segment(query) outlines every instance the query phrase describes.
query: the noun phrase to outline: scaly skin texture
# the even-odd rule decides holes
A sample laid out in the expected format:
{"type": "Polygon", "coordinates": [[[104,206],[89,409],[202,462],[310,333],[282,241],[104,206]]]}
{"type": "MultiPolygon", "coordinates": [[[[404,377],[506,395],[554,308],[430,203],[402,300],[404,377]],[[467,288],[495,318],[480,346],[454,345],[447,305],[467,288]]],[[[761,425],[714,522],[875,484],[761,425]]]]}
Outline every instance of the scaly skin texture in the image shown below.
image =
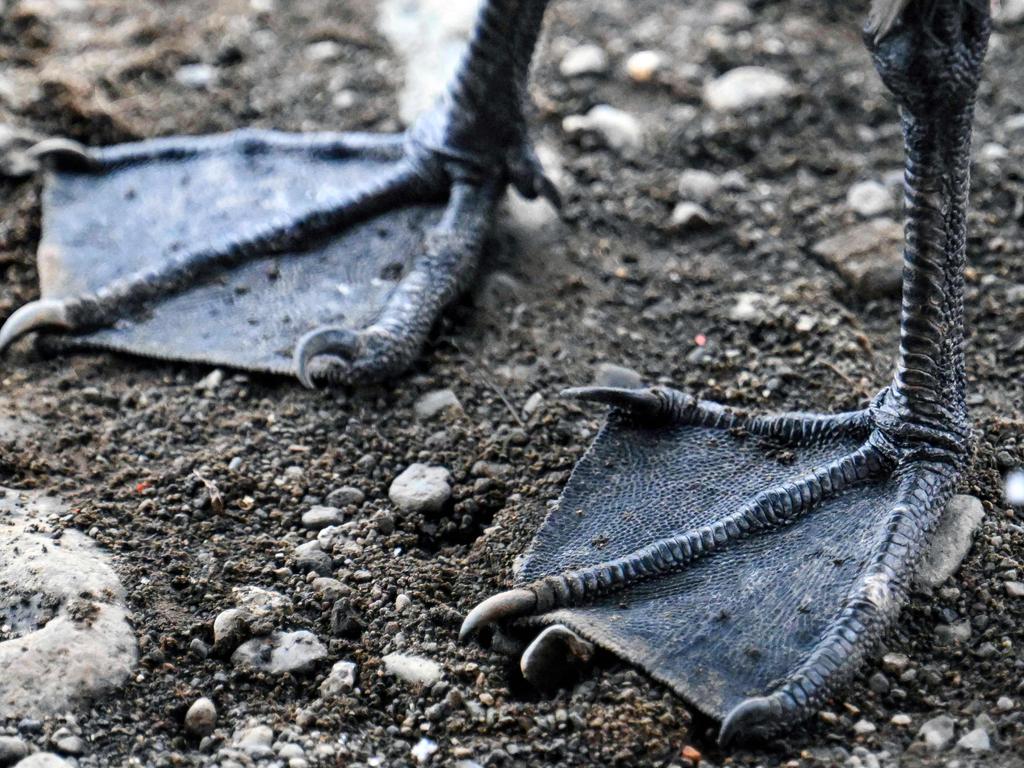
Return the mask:
{"type": "Polygon", "coordinates": [[[906,156],[906,242],[900,349],[892,382],[863,411],[835,416],[795,415],[760,417],[737,414],[670,389],[634,390],[582,389],[572,395],[614,406],[608,424],[579,466],[527,555],[514,590],[492,597],[470,612],[462,628],[464,636],[489,623],[516,618],[562,623],[648,670],[702,710],[722,720],[721,742],[768,736],[811,714],[850,676],[897,615],[926,544],[970,456],[970,430],[965,403],[963,302],[969,162],[973,105],[989,35],[989,9],[954,0],[903,3],[895,15],[874,9],[887,28],[869,25],[865,38],[880,75],[900,106],[906,156]]]}

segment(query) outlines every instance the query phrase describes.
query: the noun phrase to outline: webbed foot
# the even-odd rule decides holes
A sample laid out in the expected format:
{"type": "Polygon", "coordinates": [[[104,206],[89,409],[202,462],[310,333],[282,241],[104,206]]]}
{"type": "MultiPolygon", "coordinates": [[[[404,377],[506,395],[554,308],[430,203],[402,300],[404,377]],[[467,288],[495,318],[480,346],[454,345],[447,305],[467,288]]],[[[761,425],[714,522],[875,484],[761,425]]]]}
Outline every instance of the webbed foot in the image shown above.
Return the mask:
{"type": "Polygon", "coordinates": [[[43,233],[38,254],[42,299],[14,313],[0,331],[0,352],[29,330],[60,330],[64,344],[114,349],[152,356],[297,375],[302,382],[360,383],[395,376],[415,359],[439,313],[471,279],[499,197],[510,183],[528,197],[545,196],[557,204],[557,193],[544,175],[526,136],[522,100],[527,68],[544,4],[534,0],[528,13],[522,0],[487,0],[463,62],[441,103],[402,134],[393,136],[349,133],[298,134],[245,130],[217,136],[164,138],[94,150],[66,140],[41,142],[34,154],[49,165],[43,199],[43,233]]]}
{"type": "Polygon", "coordinates": [[[499,621],[560,623],[646,670],[701,710],[721,720],[720,742],[771,735],[814,712],[854,671],[897,614],[927,542],[968,460],[970,435],[964,396],[963,272],[966,260],[966,218],[973,103],[989,34],[989,5],[940,0],[878,0],[866,40],[881,76],[900,104],[906,155],[906,243],[899,355],[893,380],[865,410],[831,416],[793,414],[770,417],[744,415],[665,387],[639,391],[585,387],[569,394],[613,406],[607,424],[576,467],[560,499],[530,547],[511,591],[486,599],[465,618],[462,636],[499,621]]]}

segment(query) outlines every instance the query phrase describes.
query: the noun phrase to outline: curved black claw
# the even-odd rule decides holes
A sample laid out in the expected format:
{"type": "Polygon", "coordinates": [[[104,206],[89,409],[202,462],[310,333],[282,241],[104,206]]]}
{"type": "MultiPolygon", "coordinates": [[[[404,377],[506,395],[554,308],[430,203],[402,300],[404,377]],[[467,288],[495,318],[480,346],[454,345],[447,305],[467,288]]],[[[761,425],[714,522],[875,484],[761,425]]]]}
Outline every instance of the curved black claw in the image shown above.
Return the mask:
{"type": "Polygon", "coordinates": [[[595,386],[584,386],[564,389],[561,393],[563,397],[607,405],[636,413],[654,416],[662,412],[665,405],[665,398],[660,396],[656,390],[650,389],[631,389],[615,387],[595,386]]]}
{"type": "Polygon", "coordinates": [[[48,329],[69,329],[73,326],[69,319],[65,302],[53,299],[42,299],[28,303],[17,310],[4,322],[0,330],[0,355],[17,339],[32,331],[48,329]]]}
{"type": "Polygon", "coordinates": [[[306,334],[299,340],[294,353],[294,365],[298,379],[306,388],[314,389],[315,385],[310,372],[310,363],[319,356],[329,355],[351,360],[357,357],[361,352],[360,334],[350,329],[337,327],[326,327],[314,330],[306,334]]]}
{"type": "Polygon", "coordinates": [[[497,594],[485,600],[472,609],[462,623],[459,634],[460,641],[464,639],[485,627],[522,616],[530,615],[537,608],[537,596],[533,591],[526,589],[515,589],[497,594]]]}
{"type": "Polygon", "coordinates": [[[779,701],[770,697],[759,696],[747,699],[733,708],[723,719],[718,738],[719,747],[725,748],[736,743],[767,737],[778,729],[778,724],[782,721],[786,714],[779,701]]]}

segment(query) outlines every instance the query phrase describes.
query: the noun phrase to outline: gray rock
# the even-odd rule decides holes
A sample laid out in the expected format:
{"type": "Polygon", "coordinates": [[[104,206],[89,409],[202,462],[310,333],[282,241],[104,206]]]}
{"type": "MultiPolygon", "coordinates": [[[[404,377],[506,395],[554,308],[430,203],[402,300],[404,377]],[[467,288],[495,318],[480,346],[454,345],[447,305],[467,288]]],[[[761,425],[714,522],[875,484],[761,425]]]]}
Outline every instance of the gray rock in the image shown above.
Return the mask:
{"type": "Polygon", "coordinates": [[[1024,598],[1024,582],[1014,581],[1008,581],[1003,584],[1008,597],[1019,598],[1024,598]]]}
{"type": "Polygon", "coordinates": [[[0,766],[8,766],[27,756],[28,752],[28,744],[18,737],[8,736],[0,736],[0,766]]]}
{"type": "Polygon", "coordinates": [[[345,507],[350,505],[359,506],[365,501],[365,494],[357,488],[349,486],[343,486],[332,491],[327,495],[326,502],[330,505],[341,507],[345,507]]]}
{"type": "Polygon", "coordinates": [[[428,686],[440,680],[442,675],[442,668],[436,661],[422,657],[397,653],[393,653],[383,657],[386,672],[410,684],[428,686]]]}
{"type": "Polygon", "coordinates": [[[345,692],[351,690],[355,687],[357,679],[357,665],[350,661],[338,661],[333,666],[331,671],[321,684],[319,688],[321,697],[325,699],[336,697],[345,692]]]}
{"type": "Polygon", "coordinates": [[[301,521],[302,526],[310,530],[320,530],[326,527],[340,525],[343,521],[344,517],[343,513],[339,508],[331,506],[315,505],[302,514],[301,521]]]}
{"type": "Polygon", "coordinates": [[[221,612],[215,617],[213,625],[214,639],[214,649],[225,651],[236,647],[249,636],[249,615],[241,609],[231,608],[221,612]]]}
{"type": "Polygon", "coordinates": [[[1007,696],[1001,696],[997,701],[997,707],[999,710],[1004,712],[1011,711],[1015,708],[1015,703],[1013,699],[1007,696]]]}
{"type": "Polygon", "coordinates": [[[184,718],[184,724],[187,731],[192,734],[199,736],[209,735],[215,728],[218,714],[215,705],[209,698],[201,697],[190,706],[184,718]]]}
{"type": "Polygon", "coordinates": [[[15,764],[15,768],[72,768],[71,764],[54,753],[46,752],[38,752],[23,759],[15,764]]]}
{"type": "Polygon", "coordinates": [[[312,540],[296,547],[294,551],[295,566],[302,572],[307,573],[311,571],[323,576],[329,576],[332,571],[333,561],[331,555],[325,552],[318,541],[312,540]]]}
{"type": "Polygon", "coordinates": [[[956,495],[948,503],[939,524],[929,540],[928,547],[919,565],[915,578],[916,587],[926,590],[937,588],[955,573],[971,546],[973,534],[983,520],[984,510],[980,501],[976,497],[965,495],[956,495]]]}
{"type": "Polygon", "coordinates": [[[278,674],[305,672],[327,657],[327,649],[313,633],[305,630],[290,632],[275,632],[266,637],[256,638],[243,644],[236,649],[231,658],[232,663],[238,667],[278,674]]]}
{"type": "Polygon", "coordinates": [[[82,738],[64,726],[53,733],[51,737],[51,742],[59,753],[74,756],[84,754],[86,746],[85,742],[82,738]]]}
{"type": "Polygon", "coordinates": [[[450,389],[442,389],[429,392],[420,397],[413,407],[418,418],[426,420],[434,417],[443,412],[462,412],[462,406],[456,394],[450,389]]]}
{"type": "Polygon", "coordinates": [[[599,136],[608,147],[623,154],[629,154],[642,148],[644,141],[644,131],[642,125],[633,115],[605,104],[600,104],[593,107],[584,115],[570,115],[563,120],[563,129],[569,136],[584,133],[593,133],[599,136]]]}
{"type": "Polygon", "coordinates": [[[523,414],[528,417],[534,414],[543,405],[544,399],[543,395],[539,392],[534,392],[523,405],[523,414]]]}
{"type": "Polygon", "coordinates": [[[322,40],[307,45],[304,52],[305,57],[312,62],[324,62],[333,60],[339,58],[344,51],[343,47],[335,41],[331,40],[322,40]]]}
{"type": "Polygon", "coordinates": [[[608,56],[603,49],[596,45],[586,44],[574,48],[564,55],[560,63],[559,70],[564,77],[573,77],[588,75],[604,74],[609,68],[608,56]]]}
{"type": "Polygon", "coordinates": [[[582,638],[563,625],[555,624],[544,629],[523,653],[520,659],[520,667],[525,679],[533,686],[542,690],[547,690],[565,682],[591,663],[594,651],[593,644],[582,638]]]}
{"type": "Polygon", "coordinates": [[[792,84],[781,74],[765,67],[743,66],[729,71],[707,84],[704,89],[703,96],[706,105],[713,110],[719,112],[740,112],[758,106],[782,100],[793,92],[792,84]]]}
{"type": "Polygon", "coordinates": [[[633,369],[606,362],[595,365],[593,380],[594,386],[630,389],[642,388],[644,384],[642,375],[633,369]]]}
{"type": "Polygon", "coordinates": [[[689,200],[701,203],[706,203],[713,199],[721,190],[722,183],[719,177],[714,174],[704,170],[694,169],[686,169],[680,176],[678,183],[678,190],[680,197],[684,200],[689,200]]]}
{"type": "Polygon", "coordinates": [[[975,753],[986,752],[991,750],[991,746],[989,734],[982,728],[976,728],[963,735],[957,742],[957,747],[975,753]]]}
{"type": "Polygon", "coordinates": [[[852,210],[864,218],[871,218],[890,211],[894,206],[891,194],[884,185],[876,181],[870,180],[856,183],[849,190],[847,194],[847,203],[852,210]]]}
{"type": "Polygon", "coordinates": [[[882,217],[851,227],[836,235],[821,241],[813,246],[812,251],[830,266],[864,299],[898,295],[901,287],[903,263],[903,226],[891,219],[882,217]]]}
{"type": "Polygon", "coordinates": [[[897,653],[886,653],[882,659],[883,667],[888,671],[895,674],[901,674],[910,666],[910,659],[905,654],[897,653]]]}
{"type": "Polygon", "coordinates": [[[921,725],[917,735],[924,743],[928,749],[937,752],[945,750],[950,744],[955,734],[955,721],[946,714],[930,719],[921,725]]]}
{"type": "Polygon", "coordinates": [[[392,483],[389,489],[389,498],[403,512],[428,513],[440,511],[451,496],[450,479],[450,472],[443,467],[414,463],[402,472],[392,483]]]}
{"type": "Polygon", "coordinates": [[[0,538],[0,612],[14,637],[0,643],[0,718],[40,718],[69,710],[78,700],[100,696],[123,683],[137,661],[136,639],[123,604],[124,590],[105,555],[87,536],[73,529],[65,529],[59,539],[52,537],[46,518],[67,514],[69,509],[57,500],[35,492],[21,492],[0,488],[0,518],[4,519],[3,534],[0,538]]]}

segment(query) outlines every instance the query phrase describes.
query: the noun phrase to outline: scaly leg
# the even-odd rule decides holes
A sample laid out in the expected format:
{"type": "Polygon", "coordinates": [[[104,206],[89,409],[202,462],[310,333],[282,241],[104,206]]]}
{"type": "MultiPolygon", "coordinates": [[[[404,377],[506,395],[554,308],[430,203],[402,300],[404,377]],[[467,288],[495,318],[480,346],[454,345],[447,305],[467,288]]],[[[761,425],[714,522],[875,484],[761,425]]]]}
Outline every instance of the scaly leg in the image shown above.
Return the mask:
{"type": "Polygon", "coordinates": [[[557,192],[544,175],[528,139],[523,111],[525,86],[546,0],[485,0],[462,62],[440,105],[399,136],[335,133],[295,135],[249,129],[219,136],[165,138],[94,150],[66,140],[44,141],[34,151],[50,165],[44,197],[44,231],[39,252],[42,298],[15,312],[0,330],[0,352],[22,334],[39,329],[63,329],[74,343],[297,375],[307,385],[315,379],[349,383],[396,376],[414,360],[437,316],[471,278],[497,202],[509,182],[527,197],[545,196],[557,205],[557,192]]]}
{"type": "Polygon", "coordinates": [[[816,711],[826,697],[851,676],[864,656],[896,617],[921,554],[968,460],[970,431],[965,404],[963,301],[969,161],[973,105],[991,24],[987,5],[947,0],[879,0],[865,37],[877,68],[899,104],[905,143],[906,241],[900,348],[894,379],[863,412],[837,415],[745,416],[672,390],[575,389],[571,394],[614,406],[607,424],[575,470],[558,504],[536,537],[512,589],[481,602],[464,620],[462,636],[503,619],[563,624],[647,670],[705,712],[722,720],[721,741],[768,735],[816,711]]]}

